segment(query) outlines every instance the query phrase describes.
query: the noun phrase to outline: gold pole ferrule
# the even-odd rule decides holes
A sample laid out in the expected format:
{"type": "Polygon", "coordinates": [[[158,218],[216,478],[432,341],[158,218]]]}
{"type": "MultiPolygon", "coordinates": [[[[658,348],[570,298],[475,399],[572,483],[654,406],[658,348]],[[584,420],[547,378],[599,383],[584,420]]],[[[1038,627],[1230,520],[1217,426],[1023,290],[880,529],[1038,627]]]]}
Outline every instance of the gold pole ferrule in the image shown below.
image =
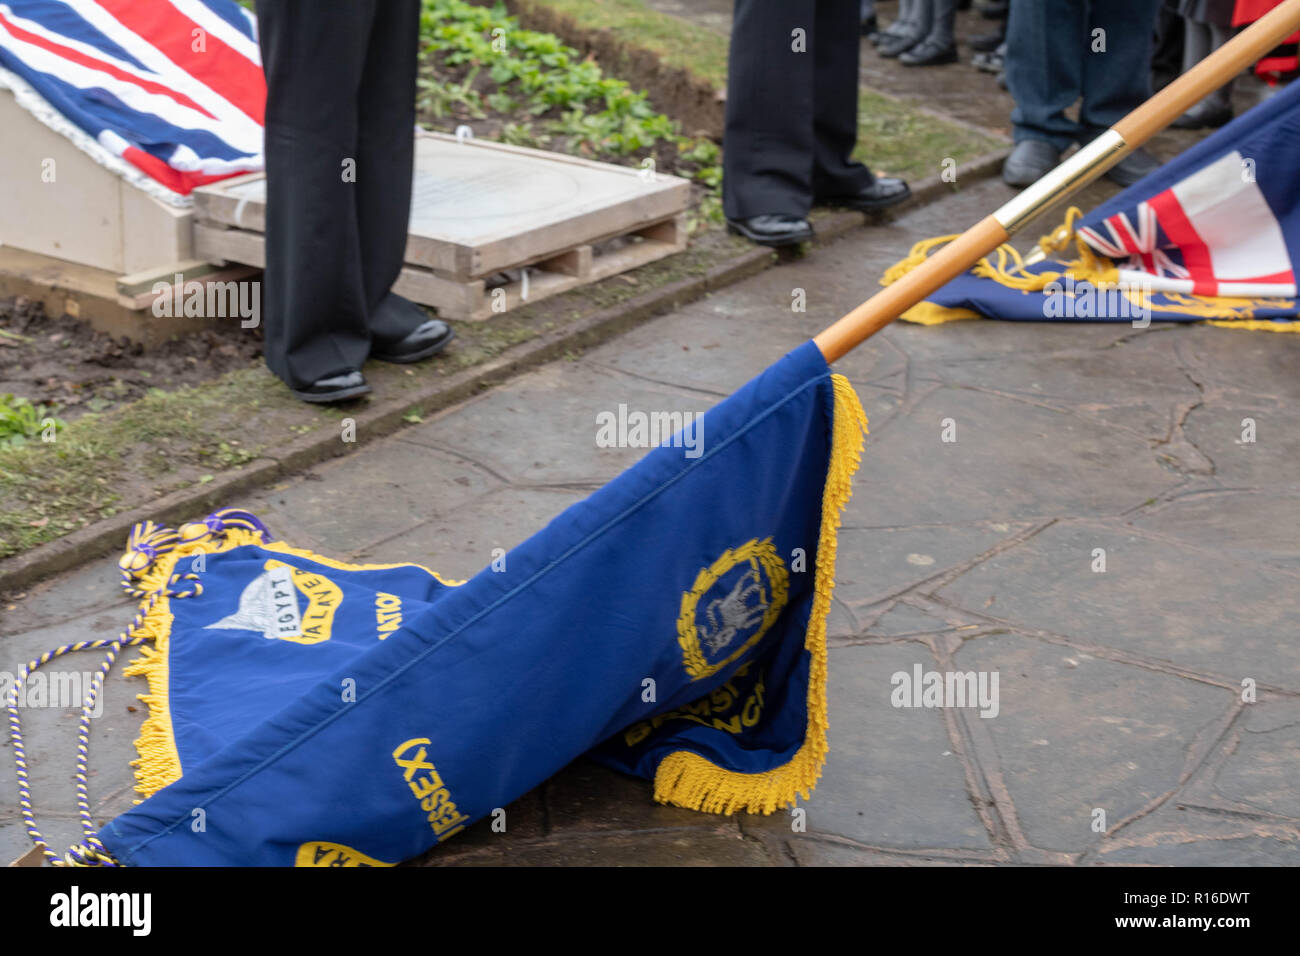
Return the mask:
{"type": "Polygon", "coordinates": [[[1112,127],[1081,148],[1065,161],[999,208],[993,216],[1011,236],[1034,218],[1088,184],[1124,158],[1130,150],[1122,135],[1112,127]]]}

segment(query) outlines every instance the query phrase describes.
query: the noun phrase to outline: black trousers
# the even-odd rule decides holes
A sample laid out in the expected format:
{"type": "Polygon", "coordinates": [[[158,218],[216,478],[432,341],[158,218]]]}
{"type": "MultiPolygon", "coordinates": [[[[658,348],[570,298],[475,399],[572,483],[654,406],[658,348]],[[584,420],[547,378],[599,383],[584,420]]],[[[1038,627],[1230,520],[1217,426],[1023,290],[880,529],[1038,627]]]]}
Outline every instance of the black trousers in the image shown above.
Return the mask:
{"type": "Polygon", "coordinates": [[[419,324],[407,311],[380,307],[401,270],[408,231],[412,181],[419,0],[258,0],[259,38],[268,90],[265,126],[267,184],[265,272],[263,282],[264,357],[270,369],[292,387],[302,387],[326,376],[361,368],[374,343],[395,343],[419,324]]]}
{"type": "Polygon", "coordinates": [[[874,181],[870,170],[849,158],[856,142],[859,74],[859,1],[850,0],[735,0],[729,55],[724,150],[724,211],[728,218],[748,218],[763,214],[807,215],[812,205],[823,198],[859,193],[874,181]]]}

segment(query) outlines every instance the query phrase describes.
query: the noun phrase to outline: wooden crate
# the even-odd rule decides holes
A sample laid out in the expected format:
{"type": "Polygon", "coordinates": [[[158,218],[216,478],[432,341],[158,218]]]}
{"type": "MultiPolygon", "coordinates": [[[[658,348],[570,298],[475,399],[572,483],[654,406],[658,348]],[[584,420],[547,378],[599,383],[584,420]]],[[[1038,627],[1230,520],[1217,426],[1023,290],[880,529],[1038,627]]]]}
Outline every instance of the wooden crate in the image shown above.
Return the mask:
{"type": "MultiPolygon", "coordinates": [[[[452,319],[485,319],[529,302],[625,271],[681,250],[687,244],[684,217],[691,190],[687,180],[543,151],[433,133],[419,133],[416,139],[416,166],[406,264],[394,289],[452,319]]],[[[209,261],[264,265],[265,178],[253,173],[196,190],[195,256],[209,261]]]]}
{"type": "Polygon", "coordinates": [[[192,211],[167,205],[98,164],[64,136],[47,127],[19,105],[11,91],[0,86],[0,245],[119,275],[190,259],[192,211]],[[51,183],[43,179],[46,168],[54,175],[51,183]]]}

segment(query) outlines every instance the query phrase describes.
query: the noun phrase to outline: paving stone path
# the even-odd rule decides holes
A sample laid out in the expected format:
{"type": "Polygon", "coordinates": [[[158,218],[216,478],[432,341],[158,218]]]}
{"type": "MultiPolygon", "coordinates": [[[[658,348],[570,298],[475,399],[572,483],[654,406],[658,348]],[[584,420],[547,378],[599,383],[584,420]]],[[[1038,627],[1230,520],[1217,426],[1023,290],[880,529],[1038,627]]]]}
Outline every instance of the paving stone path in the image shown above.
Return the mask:
{"type": "MultiPolygon", "coordinates": [[[[799,833],[791,816],[723,818],[654,805],[649,786],[581,760],[508,808],[504,835],[481,823],[422,860],[423,864],[734,864],[738,865],[1079,863],[1300,864],[1300,374],[1300,337],[1182,325],[1026,324],[970,321],[932,329],[896,323],[840,363],[867,407],[871,432],[844,525],[830,637],[830,756],[799,833]],[[997,673],[999,712],[893,707],[891,675],[921,669],[997,673]],[[1242,442],[1245,418],[1254,419],[1257,440],[1242,442]],[[942,442],[943,420],[955,423],[956,442],[942,442]],[[1255,684],[1256,702],[1243,702],[1243,680],[1255,684]]],[[[986,181],[760,274],[568,361],[556,362],[238,504],[260,513],[281,538],[339,558],[419,562],[464,578],[631,463],[639,452],[595,446],[596,412],[617,407],[702,411],[870,294],[881,271],[917,240],[973,222],[1009,195],[1000,182],[986,181]],[[807,313],[791,312],[793,289],[807,290],[807,313]]],[[[118,597],[113,559],[102,559],[34,587],[0,620],[0,671],[58,643],[117,633],[131,617],[131,603],[118,597]]],[[[140,681],[113,676],[92,743],[91,792],[104,819],[130,806],[130,747],[143,716],[140,681]]],[[[37,805],[56,843],[77,837],[71,779],[76,718],[45,709],[28,712],[37,805]]],[[[10,860],[27,848],[10,782],[0,809],[0,855],[10,860]]]]}

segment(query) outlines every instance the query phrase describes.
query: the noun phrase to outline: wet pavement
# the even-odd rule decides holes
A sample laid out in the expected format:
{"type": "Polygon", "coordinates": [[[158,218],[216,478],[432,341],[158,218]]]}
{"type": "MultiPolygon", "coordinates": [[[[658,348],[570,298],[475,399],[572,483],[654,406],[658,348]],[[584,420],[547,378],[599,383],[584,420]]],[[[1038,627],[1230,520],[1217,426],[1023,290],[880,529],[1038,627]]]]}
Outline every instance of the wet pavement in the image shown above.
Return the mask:
{"type": "MultiPolygon", "coordinates": [[[[1300,337],[1182,325],[1023,324],[982,321],[927,328],[896,323],[837,364],[860,392],[872,427],[843,528],[830,638],[830,755],[799,832],[791,815],[718,817],[653,804],[650,786],[581,760],[508,808],[504,834],[483,822],[426,856],[424,864],[813,865],[1060,863],[1300,864],[1300,488],[1293,465],[1300,457],[1300,337]],[[893,707],[891,675],[921,669],[999,674],[999,712],[893,707]],[[1256,420],[1257,441],[1242,443],[1242,419],[1256,420]],[[941,441],[944,419],[956,422],[956,442],[941,441]]],[[[422,562],[449,576],[466,577],[634,461],[639,451],[595,446],[595,413],[626,405],[702,411],[871,293],[882,270],[917,240],[977,219],[1010,193],[989,179],[750,278],[599,347],[524,375],[464,404],[237,504],[259,513],[282,539],[343,559],[422,562]],[[793,289],[807,290],[808,312],[790,312],[793,289]]],[[[133,612],[116,590],[114,561],[105,558],[37,586],[5,613],[0,670],[56,644],[118,632],[133,612]]],[[[104,819],[130,806],[132,743],[143,715],[141,680],[113,675],[92,737],[90,790],[104,819]]],[[[71,781],[76,719],[59,710],[27,710],[36,803],[55,843],[77,838],[71,781]]],[[[11,859],[27,848],[13,799],[0,809],[0,853],[11,859]]]]}
{"type": "MultiPolygon", "coordinates": [[[[504,834],[481,822],[420,863],[543,865],[1300,864],[1300,430],[1300,337],[1186,325],[1025,324],[984,321],[929,328],[896,323],[837,364],[859,390],[872,427],[840,539],[837,591],[830,625],[830,754],[800,831],[791,815],[718,817],[653,804],[650,785],[580,760],[507,808],[504,834]],[[998,674],[998,712],[892,706],[892,675],[915,669],[998,674]],[[953,421],[957,441],[941,440],[945,421],[953,421]]],[[[420,562],[463,579],[636,460],[639,451],[595,446],[595,413],[621,405],[702,411],[874,292],[879,274],[920,239],[953,232],[989,213],[1013,193],[989,179],[763,272],[587,352],[523,375],[464,404],[252,497],[226,503],[257,511],[283,540],[346,560],[420,562]],[[807,291],[807,313],[790,312],[793,290],[807,291]]],[[[36,586],[3,612],[0,669],[10,671],[50,646],[119,632],[134,609],[117,591],[114,561],[104,558],[36,586]]],[[[864,84],[1005,134],[1011,99],[969,65],[910,70],[863,49],[864,84]]],[[[36,805],[56,846],[78,838],[71,775],[76,745],[74,712],[48,708],[25,711],[36,805]]],[[[130,807],[132,744],[143,718],[142,681],[120,677],[109,678],[104,714],[93,723],[91,791],[100,820],[130,807]]],[[[651,0],[653,5],[725,33],[730,11],[725,0],[651,0]]],[[[13,798],[0,806],[0,856],[10,860],[28,848],[13,798]]],[[[1195,138],[1185,133],[1163,135],[1155,152],[1169,157],[1195,138]]],[[[1085,210],[1116,190],[1099,183],[1075,201],[1085,210]]],[[[962,13],[959,37],[988,26],[962,13]]]]}

